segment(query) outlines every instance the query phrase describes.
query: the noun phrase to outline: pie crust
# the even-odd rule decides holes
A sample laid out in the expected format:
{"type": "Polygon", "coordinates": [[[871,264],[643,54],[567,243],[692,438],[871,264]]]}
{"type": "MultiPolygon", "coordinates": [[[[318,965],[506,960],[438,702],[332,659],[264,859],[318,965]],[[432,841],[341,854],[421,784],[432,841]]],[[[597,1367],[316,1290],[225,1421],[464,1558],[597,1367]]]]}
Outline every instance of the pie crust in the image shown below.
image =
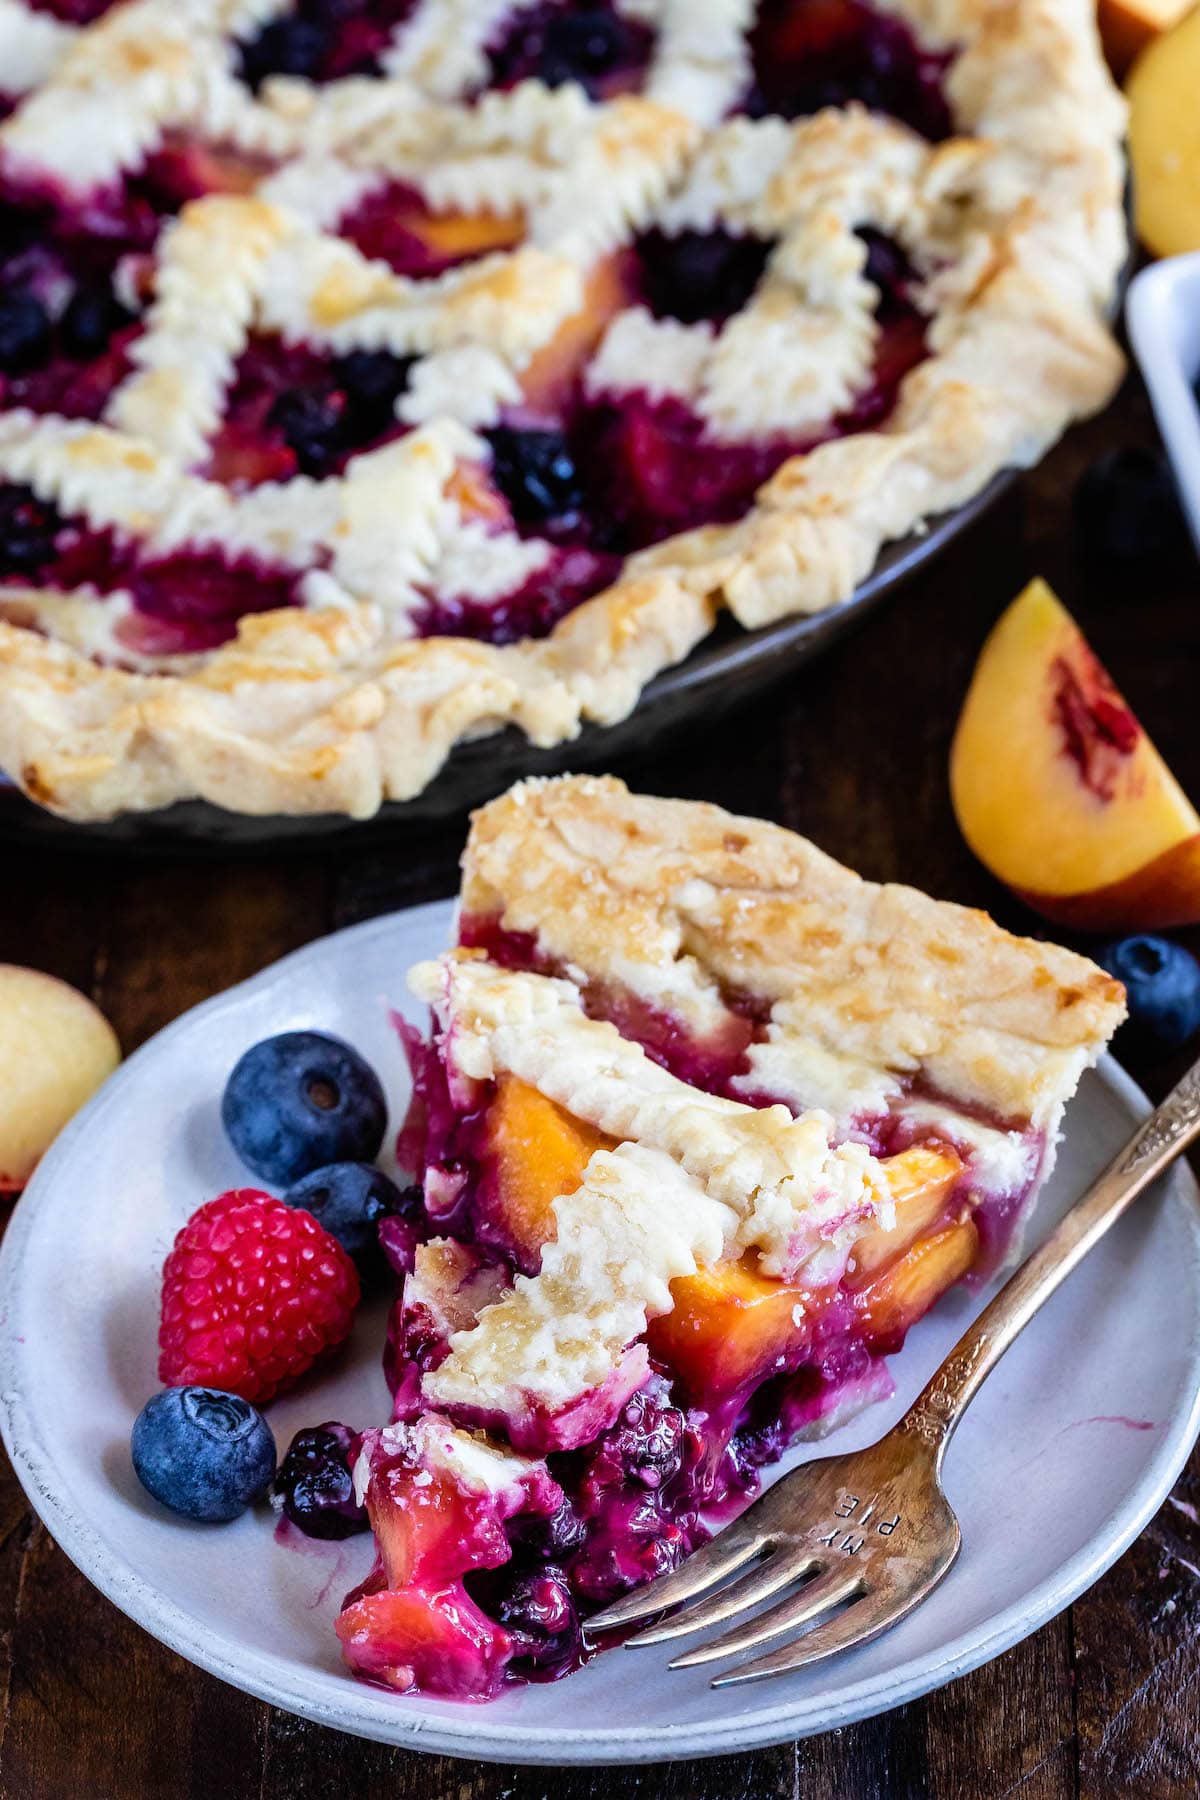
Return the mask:
{"type": "Polygon", "coordinates": [[[235,76],[232,48],[278,10],[260,0],[128,0],[80,31],[15,0],[0,0],[2,85],[25,93],[0,128],[0,178],[64,195],[107,193],[165,143],[185,140],[237,155],[247,192],[194,199],[158,238],[153,298],[123,377],[95,422],[15,409],[0,413],[0,477],[148,557],[196,548],[266,561],[293,581],[299,604],[242,616],[232,642],[170,656],[131,648],[121,635],[129,594],[0,585],[0,764],[35,800],[73,819],[100,819],[196,796],[242,813],[370,813],[421,792],[458,741],[515,725],[542,747],[627,716],[650,677],[686,656],[726,610],[746,629],[838,604],[870,570],[881,547],[977,492],[1001,467],[1032,464],[1072,420],[1104,405],[1122,370],[1104,319],[1124,252],[1122,104],[1104,69],[1087,0],[1019,0],[1000,10],[968,0],[887,0],[886,12],[949,61],[943,86],[961,135],[931,144],[906,125],[852,104],[795,121],[727,115],[747,81],[749,8],[742,0],[625,0],[657,33],[642,92],[594,102],[577,86],[527,81],[472,101],[496,21],[519,7],[417,0],[372,78],[267,80],[256,94],[235,76]],[[626,557],[615,582],[561,617],[547,636],[503,644],[416,633],[419,596],[450,589],[488,602],[536,575],[548,551],[538,536],[485,524],[462,509],[455,471],[488,457],[481,435],[520,394],[521,375],[583,303],[602,260],[648,229],[753,233],[776,246],[748,306],[723,323],[686,324],[629,306],[609,325],[583,378],[589,394],[678,399],[724,442],[801,438],[841,411],[870,372],[878,292],[866,275],[865,225],[891,236],[919,273],[929,355],[906,374],[884,422],[786,457],[742,518],[674,534],[626,557]],[[351,458],[343,473],[235,490],[199,473],[241,350],[256,330],[338,356],[364,348],[420,358],[398,414],[408,433],[351,458]],[[346,209],[387,180],[418,190],[430,207],[524,217],[525,238],[417,282],[335,235],[346,209]]]}

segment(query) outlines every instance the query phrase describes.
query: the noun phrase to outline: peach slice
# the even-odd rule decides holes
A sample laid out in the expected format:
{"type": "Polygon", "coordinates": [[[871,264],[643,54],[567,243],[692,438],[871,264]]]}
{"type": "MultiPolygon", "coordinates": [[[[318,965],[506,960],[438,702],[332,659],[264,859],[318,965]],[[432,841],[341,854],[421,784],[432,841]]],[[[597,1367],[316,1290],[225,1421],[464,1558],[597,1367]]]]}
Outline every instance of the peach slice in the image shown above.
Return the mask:
{"type": "Polygon", "coordinates": [[[493,525],[500,529],[511,527],[512,517],[507,503],[490,483],[487,471],[475,462],[459,461],[456,465],[446,484],[445,495],[456,504],[465,518],[476,520],[486,526],[493,525]]]}
{"type": "Polygon", "coordinates": [[[805,1343],[810,1327],[810,1290],[759,1274],[751,1257],[742,1261],[712,1264],[671,1282],[673,1310],[652,1320],[646,1338],[652,1354],[664,1361],[676,1372],[692,1395],[713,1405],[777,1367],[783,1367],[789,1352],[805,1343]]]}
{"type": "Polygon", "coordinates": [[[1200,10],[1191,10],[1173,28],[1150,42],[1132,69],[1125,89],[1130,103],[1129,141],[1138,234],[1152,252],[1162,257],[1200,248],[1200,111],[1195,102],[1200,80],[1200,10]]]}
{"type": "Polygon", "coordinates": [[[864,1292],[862,1318],[869,1343],[877,1351],[886,1352],[898,1347],[908,1329],[952,1286],[972,1268],[979,1250],[979,1235],[973,1220],[964,1218],[917,1242],[905,1255],[864,1292]]]}
{"type": "MultiPolygon", "coordinates": [[[[761,1275],[752,1258],[707,1266],[672,1283],[673,1310],[651,1322],[647,1340],[651,1350],[675,1370],[692,1393],[713,1404],[786,1364],[808,1339],[814,1305],[813,1290],[761,1275]]],[[[891,1229],[873,1228],[853,1246],[848,1287],[867,1287],[884,1270],[896,1264],[943,1215],[951,1192],[962,1171],[962,1162],[951,1148],[918,1145],[883,1162],[895,1200],[896,1218],[891,1229]]]]}
{"type": "Polygon", "coordinates": [[[572,1193],[579,1187],[585,1167],[593,1152],[613,1142],[591,1126],[572,1117],[530,1085],[507,1073],[498,1078],[496,1094],[487,1116],[485,1153],[482,1158],[484,1203],[490,1223],[497,1226],[525,1269],[537,1271],[543,1245],[557,1233],[552,1204],[557,1197],[572,1193]]]}
{"type": "Polygon", "coordinates": [[[526,222],[522,214],[495,215],[491,214],[430,213],[415,210],[410,214],[402,210],[397,216],[397,222],[417,236],[439,257],[452,262],[516,247],[525,236],[526,222]]]}
{"type": "Polygon", "coordinates": [[[1097,15],[1103,49],[1110,66],[1119,77],[1125,74],[1136,57],[1149,42],[1170,29],[1190,10],[1194,0],[1098,0],[1097,15]]]}
{"type": "Polygon", "coordinates": [[[0,963],[0,1193],[21,1190],[54,1137],[115,1068],[120,1060],[119,1044],[111,1027],[91,1001],[72,987],[42,972],[0,963]]]}
{"type": "Polygon", "coordinates": [[[520,379],[526,402],[535,413],[556,414],[569,399],[583,365],[599,341],[611,319],[630,303],[631,296],[626,261],[619,253],[598,262],[588,276],[583,307],[564,321],[552,338],[530,361],[520,379]]]}
{"type": "Polygon", "coordinates": [[[1200,920],[1200,819],[1073,621],[1043,580],[1034,580],[1002,616],[983,647],[958,725],[950,758],[950,790],[959,825],[971,849],[991,871],[1037,911],[1058,923],[1090,930],[1121,931],[1185,924],[1200,920]]]}
{"type": "Polygon", "coordinates": [[[845,1284],[855,1290],[868,1286],[876,1276],[892,1265],[940,1220],[964,1167],[958,1154],[946,1145],[918,1145],[886,1160],[883,1164],[894,1201],[895,1219],[891,1229],[877,1227],[857,1240],[852,1250],[845,1284]]]}

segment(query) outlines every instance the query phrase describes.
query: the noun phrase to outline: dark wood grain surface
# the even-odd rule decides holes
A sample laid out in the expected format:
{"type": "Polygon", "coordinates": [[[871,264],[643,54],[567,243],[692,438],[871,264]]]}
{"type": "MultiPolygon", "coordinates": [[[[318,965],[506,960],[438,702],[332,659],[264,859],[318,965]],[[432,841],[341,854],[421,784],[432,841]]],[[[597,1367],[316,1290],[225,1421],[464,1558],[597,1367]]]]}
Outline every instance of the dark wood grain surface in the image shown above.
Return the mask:
{"type": "MultiPolygon", "coordinates": [[[[921,1702],[852,1728],[743,1757],[607,1771],[527,1770],[430,1758],[360,1742],[275,1711],[200,1673],[157,1644],[92,1590],[38,1525],[6,1463],[0,1470],[0,1788],[5,1800],[209,1800],[226,1795],[268,1800],[669,1800],[1006,1800],[1175,1799],[1200,1792],[1200,1459],[1197,1454],[1163,1510],[1128,1554],[1071,1610],[996,1662],[921,1702]]],[[[1152,438],[1145,401],[1132,382],[1110,413],[1074,434],[973,532],[852,639],[743,714],[622,773],[649,791],[703,797],[787,823],[874,879],[904,879],[941,896],[982,905],[1021,930],[1035,925],[973,861],[955,829],[945,784],[948,743],[972,662],[991,620],[1033,572],[1053,579],[1191,794],[1200,795],[1200,570],[1159,581],[1136,573],[1126,593],[1101,595],[1085,580],[1071,526],[1070,496],[1079,471],[1105,447],[1152,438]]],[[[249,861],[131,861],[0,847],[0,958],[43,967],[90,991],[109,1014],[127,1052],[187,1008],[330,928],[455,890],[461,828],[418,839],[404,834],[361,851],[249,861]]],[[[1158,1096],[1182,1063],[1130,1064],[1158,1096]]]]}

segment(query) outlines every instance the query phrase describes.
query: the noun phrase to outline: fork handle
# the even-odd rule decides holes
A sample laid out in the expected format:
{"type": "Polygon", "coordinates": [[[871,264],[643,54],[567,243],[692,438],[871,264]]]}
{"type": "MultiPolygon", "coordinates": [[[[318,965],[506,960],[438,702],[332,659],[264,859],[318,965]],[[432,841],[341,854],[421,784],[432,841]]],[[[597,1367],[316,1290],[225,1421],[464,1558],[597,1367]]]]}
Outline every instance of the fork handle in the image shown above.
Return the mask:
{"type": "Polygon", "coordinates": [[[1198,1061],[1145,1121],[1037,1251],[1022,1264],[964,1334],[894,1430],[925,1442],[938,1468],[955,1427],[988,1374],[1030,1320],[1137,1197],[1177,1157],[1200,1136],[1200,1065],[1198,1061]]]}

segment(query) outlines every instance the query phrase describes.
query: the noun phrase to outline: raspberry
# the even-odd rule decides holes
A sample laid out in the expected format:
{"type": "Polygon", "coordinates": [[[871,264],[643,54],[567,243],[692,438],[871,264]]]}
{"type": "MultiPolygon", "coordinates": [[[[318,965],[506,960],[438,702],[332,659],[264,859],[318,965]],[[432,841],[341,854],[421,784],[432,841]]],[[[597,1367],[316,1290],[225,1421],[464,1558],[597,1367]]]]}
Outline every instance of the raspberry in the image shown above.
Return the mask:
{"type": "Polygon", "coordinates": [[[236,1188],[199,1207],[179,1233],[163,1268],[159,1377],[166,1386],[204,1385],[235,1393],[254,1403],[265,1402],[302,1375],[322,1353],[340,1343],[349,1334],[359,1296],[359,1278],[350,1257],[311,1214],[257,1190],[236,1188]]]}

